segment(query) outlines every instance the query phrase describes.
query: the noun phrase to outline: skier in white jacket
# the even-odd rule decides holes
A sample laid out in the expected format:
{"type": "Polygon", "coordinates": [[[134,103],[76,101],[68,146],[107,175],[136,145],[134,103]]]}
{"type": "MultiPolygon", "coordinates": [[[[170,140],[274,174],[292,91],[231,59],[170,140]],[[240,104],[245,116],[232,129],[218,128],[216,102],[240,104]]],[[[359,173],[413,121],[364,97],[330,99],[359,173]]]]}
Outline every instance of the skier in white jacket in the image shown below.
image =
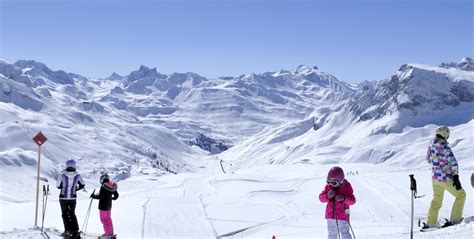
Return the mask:
{"type": "Polygon", "coordinates": [[[80,190],[86,186],[82,178],[76,171],[76,163],[73,159],[69,159],[71,160],[66,161],[66,168],[65,172],[60,175],[57,180],[57,188],[60,189],[59,201],[60,203],[65,231],[62,235],[67,238],[80,238],[79,232],[79,228],[76,215],[75,216],[76,198],[76,191],[80,190]]]}

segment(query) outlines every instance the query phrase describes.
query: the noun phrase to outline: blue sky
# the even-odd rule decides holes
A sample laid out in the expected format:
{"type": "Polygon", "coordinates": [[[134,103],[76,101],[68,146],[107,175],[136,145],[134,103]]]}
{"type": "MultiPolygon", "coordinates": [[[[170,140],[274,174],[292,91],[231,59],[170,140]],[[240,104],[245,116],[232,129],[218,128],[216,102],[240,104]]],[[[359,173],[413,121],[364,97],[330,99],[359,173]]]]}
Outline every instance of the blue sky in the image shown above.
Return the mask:
{"type": "Polygon", "coordinates": [[[364,80],[383,80],[405,63],[423,63],[437,65],[442,62],[456,61],[465,56],[473,56],[473,1],[452,0],[440,1],[417,0],[309,1],[290,0],[286,1],[242,0],[198,1],[123,1],[80,0],[48,1],[1,0],[0,23],[0,57],[10,62],[20,59],[33,59],[44,63],[54,70],[60,69],[92,77],[106,77],[114,71],[125,75],[143,65],[157,68],[158,72],[167,73],[192,71],[207,77],[229,76],[294,68],[301,64],[314,65],[346,82],[356,82],[364,80]]]}

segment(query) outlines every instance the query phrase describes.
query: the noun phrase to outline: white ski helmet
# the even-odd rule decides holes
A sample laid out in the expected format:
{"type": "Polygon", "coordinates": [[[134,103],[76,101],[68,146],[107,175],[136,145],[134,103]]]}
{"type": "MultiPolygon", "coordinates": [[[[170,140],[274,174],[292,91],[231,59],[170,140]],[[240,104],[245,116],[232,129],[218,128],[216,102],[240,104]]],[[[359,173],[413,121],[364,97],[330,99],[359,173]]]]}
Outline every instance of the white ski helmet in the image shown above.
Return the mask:
{"type": "Polygon", "coordinates": [[[74,159],[71,159],[67,160],[65,164],[66,166],[66,168],[76,168],[76,161],[74,159]]]}
{"type": "Polygon", "coordinates": [[[439,136],[438,135],[442,137],[447,140],[449,138],[450,132],[449,128],[446,126],[438,126],[435,131],[435,136],[439,136]]]}

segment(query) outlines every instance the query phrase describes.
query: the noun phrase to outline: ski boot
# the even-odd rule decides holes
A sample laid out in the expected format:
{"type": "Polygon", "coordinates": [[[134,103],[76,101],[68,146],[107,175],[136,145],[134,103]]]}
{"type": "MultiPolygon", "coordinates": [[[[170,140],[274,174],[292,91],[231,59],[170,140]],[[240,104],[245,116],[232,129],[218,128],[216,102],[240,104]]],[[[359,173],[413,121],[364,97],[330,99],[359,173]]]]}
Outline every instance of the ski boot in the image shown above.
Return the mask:
{"type": "Polygon", "coordinates": [[[462,222],[462,218],[460,221],[454,221],[456,220],[450,221],[452,220],[445,219],[445,222],[443,226],[441,227],[443,228],[459,224],[462,222]]]}
{"type": "Polygon", "coordinates": [[[65,238],[69,238],[71,234],[71,231],[64,231],[64,232],[60,234],[60,236],[65,238]]]}
{"type": "Polygon", "coordinates": [[[423,222],[423,226],[421,230],[419,231],[425,232],[435,230],[441,228],[441,227],[439,223],[433,224],[428,224],[423,222]]]}
{"type": "Polygon", "coordinates": [[[64,237],[62,238],[69,239],[80,239],[81,237],[79,232],[77,231],[67,231],[64,233],[60,235],[64,237]]]}

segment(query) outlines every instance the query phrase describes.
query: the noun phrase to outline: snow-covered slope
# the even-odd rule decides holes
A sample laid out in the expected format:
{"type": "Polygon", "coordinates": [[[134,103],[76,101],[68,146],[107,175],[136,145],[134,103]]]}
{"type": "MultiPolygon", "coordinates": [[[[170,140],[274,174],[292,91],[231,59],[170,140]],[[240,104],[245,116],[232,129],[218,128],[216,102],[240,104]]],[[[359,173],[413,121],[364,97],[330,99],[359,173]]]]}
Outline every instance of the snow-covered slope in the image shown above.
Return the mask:
{"type": "MultiPolygon", "coordinates": [[[[472,62],[468,57],[459,62],[438,67],[416,64],[404,65],[390,77],[379,82],[365,82],[355,86],[344,83],[314,67],[300,66],[292,70],[209,79],[194,73],[163,74],[144,66],[124,77],[113,73],[108,79],[90,79],[76,74],[52,70],[43,64],[34,61],[0,62],[0,237],[35,237],[42,234],[28,229],[33,222],[15,215],[28,215],[34,207],[36,146],[31,139],[40,129],[50,139],[44,146],[41,171],[41,184],[53,185],[66,160],[72,157],[78,161],[78,170],[86,180],[88,190],[99,187],[97,180],[101,172],[108,172],[120,185],[121,198],[114,205],[114,222],[121,237],[187,237],[214,238],[218,236],[296,238],[325,237],[324,206],[315,199],[325,183],[324,178],[329,167],[339,163],[346,171],[359,172],[358,177],[350,177],[359,202],[353,208],[353,226],[359,238],[399,238],[408,236],[409,188],[403,178],[414,172],[420,180],[419,192],[430,193],[429,168],[424,158],[427,147],[437,124],[447,124],[451,129],[450,143],[461,167],[461,180],[465,188],[474,169],[472,150],[474,143],[474,76],[469,67],[472,62]],[[216,153],[230,146],[229,150],[213,155],[190,143],[216,153]]],[[[48,237],[55,238],[62,226],[57,199],[57,190],[53,187],[46,221],[48,237]]],[[[469,236],[473,224],[464,224],[438,233],[416,234],[421,238],[441,238],[448,235],[469,236]]],[[[80,219],[84,219],[89,193],[79,192],[77,213],[80,219]]],[[[416,218],[425,219],[430,197],[418,200],[416,218]]],[[[101,232],[98,216],[91,219],[90,231],[101,232]]],[[[466,205],[465,216],[473,216],[472,200],[466,205]]],[[[448,218],[449,206],[444,206],[441,215],[448,218]]],[[[445,204],[452,203],[452,198],[446,197],[445,204]]]]}
{"type": "MultiPolygon", "coordinates": [[[[136,176],[119,183],[120,198],[113,202],[112,215],[115,233],[122,238],[270,238],[274,235],[278,238],[327,238],[325,214],[325,204],[320,202],[318,196],[325,185],[326,174],[331,165],[308,164],[288,165],[269,165],[234,171],[227,168],[228,175],[213,169],[220,169],[217,162],[213,165],[209,165],[209,172],[168,175],[157,178],[152,176],[136,176]]],[[[357,202],[351,208],[351,222],[356,238],[363,239],[409,238],[410,228],[410,201],[411,194],[408,174],[415,174],[418,184],[418,195],[428,195],[416,200],[414,218],[415,238],[471,238],[474,224],[465,222],[457,226],[432,232],[420,233],[417,225],[418,219],[425,221],[431,198],[430,170],[407,170],[381,165],[357,163],[341,165],[347,173],[353,174],[345,176],[352,185],[357,202]]],[[[59,204],[57,197],[59,191],[53,187],[49,201],[44,224],[47,230],[42,234],[37,230],[25,230],[32,227],[33,222],[34,202],[0,204],[2,212],[0,216],[0,238],[58,238],[63,229],[59,204]]],[[[103,231],[96,202],[94,200],[87,229],[88,234],[99,234],[103,231]]],[[[79,192],[76,212],[81,229],[89,206],[88,193],[79,192]]],[[[446,194],[440,214],[440,223],[444,217],[449,217],[453,198],[446,194]]],[[[469,186],[469,174],[463,171],[460,177],[469,197],[473,193],[469,186]]],[[[468,218],[474,215],[473,201],[467,199],[464,216],[468,218]]],[[[90,184],[86,186],[90,190],[98,185],[90,184]]]]}
{"type": "Polygon", "coordinates": [[[332,109],[318,108],[306,120],[290,122],[264,131],[221,154],[221,158],[239,168],[251,167],[256,165],[316,162],[320,163],[365,162],[394,164],[404,167],[421,167],[425,165],[424,154],[437,125],[442,124],[452,127],[451,146],[465,170],[474,170],[474,160],[471,153],[474,142],[474,72],[452,68],[448,69],[423,65],[412,64],[403,66],[388,79],[376,83],[365,82],[358,85],[360,90],[355,97],[344,101],[332,109]],[[312,128],[311,121],[315,122],[312,128]]]}

